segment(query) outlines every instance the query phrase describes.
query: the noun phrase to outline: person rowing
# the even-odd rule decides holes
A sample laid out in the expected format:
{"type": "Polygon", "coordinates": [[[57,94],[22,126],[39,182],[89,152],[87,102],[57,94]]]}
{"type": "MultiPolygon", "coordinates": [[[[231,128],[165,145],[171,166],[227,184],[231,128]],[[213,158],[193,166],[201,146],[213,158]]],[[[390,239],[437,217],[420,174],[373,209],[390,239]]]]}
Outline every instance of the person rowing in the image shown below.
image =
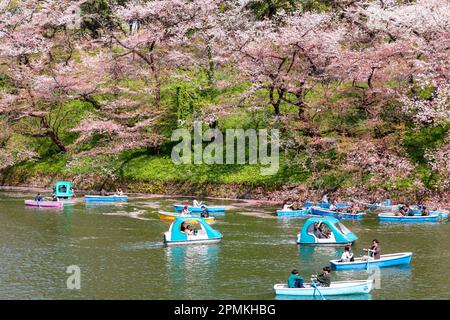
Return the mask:
{"type": "Polygon", "coordinates": [[[325,266],[322,270],[322,273],[316,276],[313,276],[313,281],[317,281],[317,284],[322,287],[329,287],[331,283],[331,280],[330,275],[331,269],[329,266],[325,266]]]}
{"type": "Polygon", "coordinates": [[[372,247],[369,249],[365,249],[363,250],[368,251],[368,256],[364,256],[363,259],[368,259],[369,257],[374,259],[376,260],[380,259],[381,255],[381,250],[379,242],[376,238],[372,242],[372,247]]]}

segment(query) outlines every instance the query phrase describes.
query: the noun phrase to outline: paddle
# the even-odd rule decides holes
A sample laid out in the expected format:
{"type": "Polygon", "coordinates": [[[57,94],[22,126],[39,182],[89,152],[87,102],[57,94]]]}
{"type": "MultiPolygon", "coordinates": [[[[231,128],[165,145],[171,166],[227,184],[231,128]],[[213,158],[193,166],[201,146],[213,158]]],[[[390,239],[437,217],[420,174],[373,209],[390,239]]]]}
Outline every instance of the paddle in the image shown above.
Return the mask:
{"type": "Polygon", "coordinates": [[[321,293],[319,289],[318,289],[314,279],[311,279],[311,286],[315,288],[314,289],[313,295],[315,298],[315,295],[316,289],[317,291],[322,299],[322,300],[326,300],[322,294],[321,293]]]}
{"type": "Polygon", "coordinates": [[[369,256],[370,250],[371,249],[362,249],[367,251],[367,258],[366,271],[369,269],[370,255],[369,256]]]}

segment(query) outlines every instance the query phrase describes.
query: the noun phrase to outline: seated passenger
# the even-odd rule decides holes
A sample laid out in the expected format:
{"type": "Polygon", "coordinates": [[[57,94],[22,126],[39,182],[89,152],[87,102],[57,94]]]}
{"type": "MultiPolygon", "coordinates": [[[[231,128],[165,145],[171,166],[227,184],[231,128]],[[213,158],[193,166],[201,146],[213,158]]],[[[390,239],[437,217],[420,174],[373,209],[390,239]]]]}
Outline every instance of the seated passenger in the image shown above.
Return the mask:
{"type": "Polygon", "coordinates": [[[295,204],[292,204],[288,205],[286,200],[283,204],[282,210],[285,211],[291,211],[292,209],[291,207],[295,204]]]}
{"type": "Polygon", "coordinates": [[[181,215],[188,215],[189,213],[188,206],[184,206],[181,212],[181,215]]]}
{"type": "Polygon", "coordinates": [[[344,248],[344,253],[343,253],[339,262],[350,262],[354,261],[354,258],[353,253],[349,252],[351,251],[351,247],[348,245],[347,244],[344,248]]]}
{"type": "Polygon", "coordinates": [[[421,216],[429,216],[430,214],[429,209],[426,207],[424,207],[422,211],[421,216]]]}
{"type": "Polygon", "coordinates": [[[330,275],[331,269],[328,265],[321,270],[323,271],[322,274],[318,275],[317,278],[318,284],[323,287],[329,287],[331,283],[330,275]]]}
{"type": "Polygon", "coordinates": [[[181,232],[185,233],[186,227],[184,220],[181,224],[180,229],[181,232]]]}
{"type": "Polygon", "coordinates": [[[206,207],[204,206],[201,207],[202,211],[200,216],[203,218],[207,218],[209,217],[209,213],[206,207]]]}
{"type": "Polygon", "coordinates": [[[314,235],[319,239],[329,238],[329,235],[323,230],[322,226],[322,222],[317,222],[319,223],[315,223],[314,228],[314,235]]]}
{"type": "Polygon", "coordinates": [[[40,193],[38,193],[34,200],[34,201],[38,202],[42,201],[42,198],[40,193]]]}
{"type": "Polygon", "coordinates": [[[322,198],[322,203],[328,203],[328,196],[326,193],[322,198]]]}
{"type": "Polygon", "coordinates": [[[399,211],[395,214],[398,216],[405,216],[407,213],[406,205],[402,205],[399,207],[399,211]]]}
{"type": "Polygon", "coordinates": [[[303,281],[304,283],[304,281],[303,277],[300,276],[298,271],[295,269],[293,269],[288,279],[288,287],[291,288],[304,288],[303,281]]]}
{"type": "Polygon", "coordinates": [[[336,205],[336,203],[334,200],[333,203],[332,202],[329,208],[329,210],[336,211],[338,209],[336,205]]]}

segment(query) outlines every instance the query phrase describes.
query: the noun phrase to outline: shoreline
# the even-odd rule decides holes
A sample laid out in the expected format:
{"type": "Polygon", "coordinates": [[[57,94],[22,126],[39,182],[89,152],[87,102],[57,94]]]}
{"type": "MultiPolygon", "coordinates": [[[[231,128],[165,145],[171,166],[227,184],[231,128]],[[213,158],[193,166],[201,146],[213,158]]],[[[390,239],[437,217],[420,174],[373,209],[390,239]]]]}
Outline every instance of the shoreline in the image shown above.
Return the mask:
{"type": "MultiPolygon", "coordinates": [[[[215,200],[233,201],[237,201],[242,202],[246,204],[271,204],[276,205],[282,203],[283,201],[266,200],[258,199],[232,198],[225,197],[205,196],[186,195],[174,194],[160,194],[137,192],[126,192],[127,195],[137,196],[141,198],[146,198],[150,199],[157,198],[166,198],[171,197],[184,198],[188,198],[192,199],[201,198],[215,200]]],[[[0,185],[0,191],[6,191],[17,192],[24,191],[28,193],[38,192],[41,193],[49,193],[52,191],[48,188],[32,186],[16,186],[0,185]]],[[[96,190],[76,190],[76,193],[81,195],[96,194],[96,190]]],[[[107,194],[115,194],[112,192],[107,192],[107,194]]]]}

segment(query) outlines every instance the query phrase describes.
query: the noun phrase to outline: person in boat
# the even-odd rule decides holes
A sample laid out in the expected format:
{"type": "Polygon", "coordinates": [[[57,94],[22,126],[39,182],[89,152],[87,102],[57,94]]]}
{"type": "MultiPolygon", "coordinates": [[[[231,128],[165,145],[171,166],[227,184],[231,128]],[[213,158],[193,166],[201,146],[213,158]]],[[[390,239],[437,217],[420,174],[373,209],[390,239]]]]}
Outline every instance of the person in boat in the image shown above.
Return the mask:
{"type": "Polygon", "coordinates": [[[304,288],[303,282],[304,284],[304,278],[300,276],[298,271],[296,270],[298,269],[293,269],[291,273],[288,278],[288,287],[291,288],[304,288]]]}
{"type": "Polygon", "coordinates": [[[348,245],[347,244],[344,248],[344,251],[339,262],[353,262],[354,260],[354,256],[352,252],[351,254],[351,247],[348,245]]]}
{"type": "Polygon", "coordinates": [[[336,201],[333,201],[330,205],[329,210],[336,211],[338,209],[336,205],[336,201]]]}
{"type": "MultiPolygon", "coordinates": [[[[381,257],[381,251],[379,241],[376,239],[375,238],[372,242],[372,247],[369,249],[365,249],[363,250],[368,251],[368,256],[376,260],[380,259],[381,257]]],[[[363,257],[367,259],[367,256],[363,257]]]]}
{"type": "Polygon", "coordinates": [[[429,216],[430,214],[429,209],[427,207],[423,207],[423,209],[421,215],[422,216],[429,216]]]}
{"type": "Polygon", "coordinates": [[[323,226],[322,222],[317,222],[319,223],[315,223],[314,228],[314,236],[315,234],[316,238],[321,239],[329,238],[329,236],[326,231],[323,230],[323,226]]]}
{"type": "Polygon", "coordinates": [[[328,196],[326,193],[322,198],[322,203],[328,203],[328,196]]]}
{"type": "Polygon", "coordinates": [[[116,194],[120,196],[122,196],[124,194],[122,189],[120,187],[117,191],[116,189],[116,194]]]}
{"type": "Polygon", "coordinates": [[[34,200],[35,202],[39,202],[42,201],[42,197],[40,193],[38,193],[34,200]]]}
{"type": "Polygon", "coordinates": [[[284,201],[283,203],[282,210],[285,211],[290,211],[292,210],[292,206],[295,204],[293,203],[289,205],[288,206],[287,201],[284,201]]]}
{"type": "Polygon", "coordinates": [[[395,215],[400,216],[406,216],[408,213],[408,209],[407,205],[401,205],[397,214],[395,215]]]}
{"type": "Polygon", "coordinates": [[[209,213],[206,207],[204,206],[201,207],[202,211],[200,216],[203,218],[207,218],[209,217],[209,213]]]}
{"type": "Polygon", "coordinates": [[[72,194],[73,197],[76,197],[76,194],[74,189],[72,187],[70,190],[72,194]]]}
{"type": "Polygon", "coordinates": [[[201,206],[205,204],[202,202],[200,202],[195,199],[193,201],[193,207],[201,207],[201,206]]]}
{"type": "Polygon", "coordinates": [[[319,286],[325,287],[329,287],[331,283],[331,280],[330,275],[331,269],[329,266],[325,266],[322,270],[322,272],[321,274],[317,276],[316,280],[317,280],[319,286]]]}
{"type": "Polygon", "coordinates": [[[181,215],[188,215],[189,213],[188,206],[184,206],[181,212],[181,215]]]}

